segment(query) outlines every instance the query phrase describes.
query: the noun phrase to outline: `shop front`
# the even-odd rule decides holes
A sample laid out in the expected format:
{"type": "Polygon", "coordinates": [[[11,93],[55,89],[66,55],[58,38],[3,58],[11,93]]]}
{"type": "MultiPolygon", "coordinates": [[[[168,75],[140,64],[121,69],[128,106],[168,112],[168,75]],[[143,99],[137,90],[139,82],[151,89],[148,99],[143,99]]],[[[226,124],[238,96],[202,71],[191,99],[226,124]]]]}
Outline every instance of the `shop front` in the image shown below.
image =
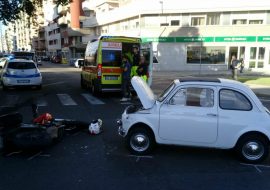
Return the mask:
{"type": "Polygon", "coordinates": [[[262,72],[266,71],[270,71],[270,36],[216,36],[212,37],[176,37],[142,38],[143,41],[153,42],[153,48],[157,62],[154,67],[157,70],[177,70],[181,71],[186,70],[213,70],[217,71],[228,70],[230,66],[231,57],[234,55],[238,59],[243,59],[245,69],[248,69],[252,71],[258,71],[262,72]]]}

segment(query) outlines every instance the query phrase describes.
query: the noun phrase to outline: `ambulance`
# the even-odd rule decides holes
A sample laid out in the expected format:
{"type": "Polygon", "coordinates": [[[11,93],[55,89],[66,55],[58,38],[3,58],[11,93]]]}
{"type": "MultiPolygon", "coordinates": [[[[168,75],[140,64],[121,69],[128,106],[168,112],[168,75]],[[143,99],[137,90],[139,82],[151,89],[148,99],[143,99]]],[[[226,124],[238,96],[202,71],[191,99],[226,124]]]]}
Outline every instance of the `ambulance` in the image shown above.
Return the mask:
{"type": "Polygon", "coordinates": [[[105,92],[117,92],[121,91],[122,77],[122,56],[125,55],[129,57],[131,64],[132,60],[133,49],[135,45],[139,50],[140,56],[144,56],[148,66],[147,81],[148,85],[150,86],[152,82],[152,71],[153,59],[152,44],[148,42],[146,43],[142,43],[140,38],[119,36],[101,36],[100,38],[95,40],[89,41],[86,48],[84,61],[80,65],[82,69],[81,76],[81,88],[90,88],[92,93],[97,96],[105,92]]]}

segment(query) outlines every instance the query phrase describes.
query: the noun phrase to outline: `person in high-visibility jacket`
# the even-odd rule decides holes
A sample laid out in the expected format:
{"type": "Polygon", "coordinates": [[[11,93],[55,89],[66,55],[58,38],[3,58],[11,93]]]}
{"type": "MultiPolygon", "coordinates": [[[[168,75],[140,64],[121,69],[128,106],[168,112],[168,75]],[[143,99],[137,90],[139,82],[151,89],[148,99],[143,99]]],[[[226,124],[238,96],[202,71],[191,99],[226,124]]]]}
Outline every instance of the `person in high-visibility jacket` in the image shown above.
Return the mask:
{"type": "Polygon", "coordinates": [[[138,66],[136,71],[138,76],[140,76],[146,83],[148,78],[147,76],[148,70],[148,66],[145,60],[145,58],[146,57],[142,56],[140,58],[139,66],[138,66]]]}
{"type": "Polygon", "coordinates": [[[137,76],[137,69],[139,64],[140,58],[139,50],[138,46],[134,45],[136,46],[133,46],[133,51],[132,58],[131,63],[132,61],[131,76],[131,77],[136,76],[137,76]]]}

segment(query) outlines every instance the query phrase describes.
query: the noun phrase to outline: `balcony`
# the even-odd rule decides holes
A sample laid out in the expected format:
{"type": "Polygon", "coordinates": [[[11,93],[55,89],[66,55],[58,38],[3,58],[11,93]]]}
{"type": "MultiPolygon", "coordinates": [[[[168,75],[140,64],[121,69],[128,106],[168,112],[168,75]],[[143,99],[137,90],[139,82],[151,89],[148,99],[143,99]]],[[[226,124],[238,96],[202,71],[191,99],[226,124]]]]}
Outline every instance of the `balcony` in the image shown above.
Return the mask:
{"type": "Polygon", "coordinates": [[[59,5],[57,9],[59,15],[63,15],[63,14],[67,13],[68,9],[69,10],[68,6],[59,5]]]}
{"type": "Polygon", "coordinates": [[[84,22],[83,23],[83,26],[86,27],[94,27],[98,25],[98,23],[96,17],[90,17],[80,16],[80,21],[84,22]]]}
{"type": "Polygon", "coordinates": [[[66,26],[68,23],[68,21],[66,20],[68,20],[66,16],[63,16],[57,19],[59,20],[57,21],[59,26],[62,27],[66,26]]]}
{"type": "Polygon", "coordinates": [[[81,49],[85,49],[87,44],[85,44],[81,42],[74,42],[76,43],[71,43],[69,47],[74,48],[81,49]]]}
{"type": "Polygon", "coordinates": [[[90,34],[91,30],[86,28],[82,28],[76,29],[72,28],[68,28],[67,31],[69,36],[81,36],[90,34]]]}

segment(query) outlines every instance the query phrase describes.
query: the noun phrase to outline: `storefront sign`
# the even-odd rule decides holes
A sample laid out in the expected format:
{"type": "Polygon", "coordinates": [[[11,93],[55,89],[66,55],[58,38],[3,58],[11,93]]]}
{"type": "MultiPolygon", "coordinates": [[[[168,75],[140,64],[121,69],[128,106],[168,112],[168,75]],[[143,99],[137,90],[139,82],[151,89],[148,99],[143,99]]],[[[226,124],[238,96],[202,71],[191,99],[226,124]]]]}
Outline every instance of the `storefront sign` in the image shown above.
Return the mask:
{"type": "Polygon", "coordinates": [[[142,39],[142,42],[165,42],[163,43],[170,42],[175,42],[175,37],[154,37],[146,38],[148,37],[144,38],[140,38],[142,39]]]}
{"type": "Polygon", "coordinates": [[[256,42],[256,36],[227,36],[225,37],[215,37],[215,42],[256,42]]]}
{"type": "Polygon", "coordinates": [[[214,37],[174,37],[176,38],[176,42],[214,42],[214,37]]]}
{"type": "Polygon", "coordinates": [[[258,36],[258,40],[256,41],[261,42],[270,42],[270,36],[258,36]]]}
{"type": "Polygon", "coordinates": [[[178,42],[182,43],[199,42],[270,42],[270,36],[226,36],[208,37],[203,37],[197,36],[199,37],[147,37],[141,38],[142,40],[142,42],[159,42],[163,43],[168,42],[178,42]]]}

